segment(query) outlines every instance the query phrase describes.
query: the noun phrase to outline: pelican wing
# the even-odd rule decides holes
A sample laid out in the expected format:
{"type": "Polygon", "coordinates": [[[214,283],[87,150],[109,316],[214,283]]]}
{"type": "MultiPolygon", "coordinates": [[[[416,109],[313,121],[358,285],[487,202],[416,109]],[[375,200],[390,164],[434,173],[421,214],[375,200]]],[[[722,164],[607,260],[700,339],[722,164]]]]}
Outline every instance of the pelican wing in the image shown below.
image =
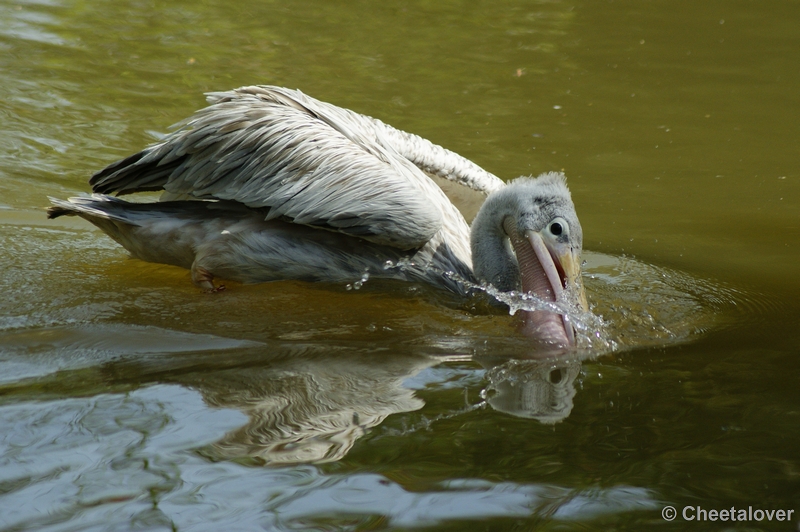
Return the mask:
{"type": "Polygon", "coordinates": [[[418,169],[381,146],[356,143],[300,106],[263,98],[258,92],[237,91],[224,95],[211,95],[217,102],[195,114],[160,142],[97,173],[90,181],[95,192],[120,194],[163,189],[173,196],[188,196],[201,199],[220,199],[240,202],[250,207],[264,209],[266,219],[285,217],[297,223],[334,230],[405,250],[423,246],[442,226],[442,212],[432,200],[418,169]]]}
{"type": "Polygon", "coordinates": [[[326,228],[403,249],[417,248],[429,240],[443,224],[441,202],[447,199],[421,170],[488,195],[504,183],[465,158],[421,138],[395,129],[378,120],[310,98],[300,92],[277,87],[253,86],[207,95],[211,105],[195,113],[161,141],[95,174],[90,181],[95,192],[123,194],[164,189],[171,198],[188,197],[237,201],[254,208],[264,208],[266,219],[285,217],[301,224],[326,228]]]}
{"type": "Polygon", "coordinates": [[[381,121],[310,97],[299,91],[273,86],[250,86],[227,92],[207,94],[210,103],[218,103],[244,97],[255,96],[261,100],[299,109],[323,121],[353,142],[366,149],[375,146],[379,146],[404,158],[425,172],[464,186],[487,195],[504,186],[503,181],[466,158],[416,135],[399,130],[381,121]]]}

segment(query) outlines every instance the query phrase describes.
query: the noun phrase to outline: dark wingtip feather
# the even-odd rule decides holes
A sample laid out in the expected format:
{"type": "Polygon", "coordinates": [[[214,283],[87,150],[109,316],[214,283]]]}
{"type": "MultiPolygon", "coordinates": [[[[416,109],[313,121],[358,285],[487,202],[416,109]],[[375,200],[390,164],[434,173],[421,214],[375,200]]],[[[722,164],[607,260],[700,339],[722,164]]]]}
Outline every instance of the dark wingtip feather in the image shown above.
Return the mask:
{"type": "Polygon", "coordinates": [[[71,215],[75,213],[61,207],[53,206],[46,209],[47,217],[49,219],[53,219],[65,215],[71,215]]]}
{"type": "Polygon", "coordinates": [[[166,164],[162,164],[160,159],[142,162],[143,158],[149,154],[149,148],[114,163],[93,175],[89,182],[94,193],[123,195],[138,192],[163,190],[164,185],[172,173],[183,161],[184,157],[177,158],[166,164]]]}
{"type": "Polygon", "coordinates": [[[90,178],[89,183],[92,187],[93,191],[97,193],[111,193],[119,190],[120,181],[127,181],[123,179],[130,171],[143,157],[145,152],[141,151],[111,164],[96,173],[90,178]]]}
{"type": "Polygon", "coordinates": [[[77,214],[73,204],[70,202],[51,197],[47,197],[53,205],[46,209],[47,217],[48,219],[52,219],[66,215],[68,216],[77,214]]]}

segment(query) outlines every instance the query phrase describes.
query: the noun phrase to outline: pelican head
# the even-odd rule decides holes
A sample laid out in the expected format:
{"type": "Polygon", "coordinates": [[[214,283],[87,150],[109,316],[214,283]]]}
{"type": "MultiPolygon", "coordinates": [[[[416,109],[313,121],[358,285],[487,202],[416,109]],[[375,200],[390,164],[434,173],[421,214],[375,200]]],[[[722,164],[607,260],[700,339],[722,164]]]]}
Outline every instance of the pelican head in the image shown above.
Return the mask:
{"type": "MultiPolygon", "coordinates": [[[[489,196],[478,213],[472,225],[471,242],[474,274],[480,281],[487,282],[502,291],[520,290],[548,302],[564,302],[571,308],[578,307],[587,310],[587,305],[580,276],[581,268],[582,231],[563,173],[550,172],[535,178],[518,178],[489,196]]],[[[549,311],[526,311],[526,332],[546,342],[566,346],[575,346],[575,331],[567,316],[549,311]]]]}

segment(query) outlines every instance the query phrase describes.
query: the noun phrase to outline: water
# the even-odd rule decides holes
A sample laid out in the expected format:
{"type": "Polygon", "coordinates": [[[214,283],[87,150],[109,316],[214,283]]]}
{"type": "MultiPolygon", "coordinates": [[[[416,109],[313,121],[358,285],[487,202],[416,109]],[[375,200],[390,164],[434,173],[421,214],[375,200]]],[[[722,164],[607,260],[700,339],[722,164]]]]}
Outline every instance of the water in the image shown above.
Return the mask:
{"type": "Polygon", "coordinates": [[[77,2],[45,1],[0,2],[0,405],[0,530],[358,530],[703,529],[743,523],[686,523],[680,514],[683,507],[795,509],[791,522],[747,522],[755,530],[797,530],[800,495],[798,364],[800,185],[797,163],[800,6],[795,2],[415,2],[386,3],[272,2],[77,2]],[[506,311],[466,306],[425,287],[381,282],[364,275],[340,286],[292,282],[229,287],[220,294],[201,294],[183,270],[131,260],[115,243],[79,219],[45,220],[46,196],[66,197],[87,191],[90,173],[139,149],[205,103],[201,93],[256,83],[286,86],[375,117],[453,149],[503,178],[564,169],[584,231],[584,282],[594,317],[580,323],[582,350],[560,359],[540,358],[506,311]],[[661,519],[665,504],[679,509],[675,522],[661,519]]]}

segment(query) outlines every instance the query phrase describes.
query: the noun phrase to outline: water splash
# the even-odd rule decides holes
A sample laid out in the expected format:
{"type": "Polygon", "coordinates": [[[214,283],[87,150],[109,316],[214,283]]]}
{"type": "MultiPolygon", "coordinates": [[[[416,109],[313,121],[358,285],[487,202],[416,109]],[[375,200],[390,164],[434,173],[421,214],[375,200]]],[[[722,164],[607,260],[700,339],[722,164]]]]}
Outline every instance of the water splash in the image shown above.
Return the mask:
{"type": "MultiPolygon", "coordinates": [[[[487,283],[475,283],[452,271],[441,271],[429,266],[425,270],[460,285],[466,292],[483,293],[491,299],[508,307],[509,314],[513,315],[520,311],[545,311],[563,315],[576,329],[577,350],[590,352],[594,355],[640,347],[672,344],[690,341],[724,325],[764,298],[757,294],[747,294],[682,272],[648,264],[626,256],[616,256],[588,251],[584,253],[583,280],[591,309],[587,312],[572,302],[576,300],[573,287],[569,287],[556,302],[545,301],[534,295],[517,291],[504,292],[487,283]]],[[[384,269],[410,270],[421,266],[406,258],[396,261],[386,261],[384,269]]]]}
{"type": "Polygon", "coordinates": [[[520,311],[543,311],[555,313],[564,316],[568,322],[572,324],[576,331],[576,341],[578,349],[599,352],[613,351],[617,349],[617,344],[608,333],[608,327],[602,317],[594,314],[590,311],[585,311],[573,302],[578,300],[575,288],[571,286],[566,289],[555,302],[546,301],[536,295],[519,291],[502,291],[488,283],[477,284],[466,279],[453,272],[443,272],[444,276],[463,285],[469,290],[475,292],[483,292],[495,300],[508,306],[510,315],[514,315],[520,311]]]}
{"type": "Polygon", "coordinates": [[[370,277],[370,274],[368,270],[365,270],[362,274],[361,278],[353,283],[349,283],[345,285],[346,290],[358,290],[363,287],[364,283],[368,281],[370,277]]]}

